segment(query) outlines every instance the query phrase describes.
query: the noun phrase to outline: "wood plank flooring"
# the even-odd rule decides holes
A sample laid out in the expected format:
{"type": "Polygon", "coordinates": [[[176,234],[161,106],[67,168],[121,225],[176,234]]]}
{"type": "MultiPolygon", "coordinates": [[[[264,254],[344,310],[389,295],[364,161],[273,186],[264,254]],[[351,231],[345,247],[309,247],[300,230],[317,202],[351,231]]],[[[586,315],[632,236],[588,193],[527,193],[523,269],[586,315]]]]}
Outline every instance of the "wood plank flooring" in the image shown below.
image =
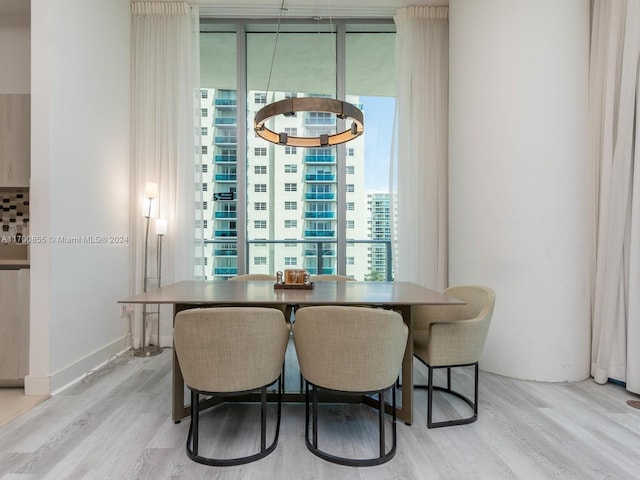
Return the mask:
{"type": "MultiPolygon", "coordinates": [[[[170,389],[171,349],[166,349],[161,355],[149,358],[122,357],[114,368],[93,374],[87,380],[55,396],[0,428],[0,480],[197,479],[387,480],[438,479],[640,479],[640,411],[626,405],[626,400],[638,398],[616,385],[599,386],[590,380],[569,384],[553,384],[519,381],[480,372],[480,420],[470,425],[428,430],[426,426],[426,390],[416,391],[416,421],[411,427],[398,422],[398,452],[392,461],[379,467],[355,468],[337,466],[317,458],[304,445],[304,404],[284,404],[279,445],[274,453],[261,461],[238,467],[208,467],[191,462],[184,452],[189,420],[174,425],[170,418],[170,389]]],[[[320,440],[326,449],[349,455],[369,455],[375,451],[377,426],[372,411],[365,406],[325,405],[320,440]]],[[[256,445],[256,405],[222,405],[203,414],[202,449],[215,448],[220,455],[245,451],[256,445]]],[[[449,414],[464,410],[459,404],[438,396],[436,415],[449,414]]],[[[287,388],[295,388],[298,376],[295,366],[287,370],[287,388]]],[[[423,367],[416,364],[416,377],[424,376],[423,367]]],[[[469,373],[464,372],[455,379],[464,381],[469,373]]],[[[269,409],[273,419],[275,407],[269,409]]]]}
{"type": "Polygon", "coordinates": [[[50,397],[48,396],[24,396],[24,388],[0,388],[0,427],[4,425],[18,416],[28,411],[38,404],[50,397]]]}

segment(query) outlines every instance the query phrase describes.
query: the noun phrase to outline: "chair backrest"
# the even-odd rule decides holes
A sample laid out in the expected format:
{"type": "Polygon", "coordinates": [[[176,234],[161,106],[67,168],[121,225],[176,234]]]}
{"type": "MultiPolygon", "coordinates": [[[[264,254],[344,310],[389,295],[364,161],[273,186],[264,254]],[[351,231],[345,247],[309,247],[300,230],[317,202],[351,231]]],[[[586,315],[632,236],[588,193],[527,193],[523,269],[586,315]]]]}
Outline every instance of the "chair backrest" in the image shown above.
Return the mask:
{"type": "Polygon", "coordinates": [[[494,291],[488,287],[471,285],[472,286],[454,286],[447,289],[444,294],[466,302],[464,305],[415,307],[412,311],[415,331],[429,329],[429,334],[427,347],[428,357],[427,362],[433,365],[457,363],[462,364],[471,363],[479,361],[487,336],[494,308],[496,295],[494,291]]]}
{"type": "Polygon", "coordinates": [[[276,380],[280,374],[288,341],[290,330],[281,311],[272,308],[252,307],[222,307],[184,310],[176,315],[174,331],[174,341],[176,353],[185,382],[191,388],[202,391],[219,393],[252,390],[269,384],[276,380]]]}
{"type": "Polygon", "coordinates": [[[320,274],[318,275],[312,275],[310,280],[314,282],[331,281],[353,281],[355,280],[351,277],[343,275],[320,274]]]}
{"type": "Polygon", "coordinates": [[[275,282],[277,276],[266,274],[242,274],[244,275],[239,275],[232,277],[227,280],[232,281],[252,281],[250,280],[263,281],[270,280],[275,282]]]}
{"type": "Polygon", "coordinates": [[[399,313],[393,311],[360,307],[330,306],[313,306],[299,309],[293,329],[295,346],[302,374],[309,381],[318,386],[341,391],[363,392],[381,390],[389,387],[395,382],[401,366],[408,334],[408,329],[399,313]]]}

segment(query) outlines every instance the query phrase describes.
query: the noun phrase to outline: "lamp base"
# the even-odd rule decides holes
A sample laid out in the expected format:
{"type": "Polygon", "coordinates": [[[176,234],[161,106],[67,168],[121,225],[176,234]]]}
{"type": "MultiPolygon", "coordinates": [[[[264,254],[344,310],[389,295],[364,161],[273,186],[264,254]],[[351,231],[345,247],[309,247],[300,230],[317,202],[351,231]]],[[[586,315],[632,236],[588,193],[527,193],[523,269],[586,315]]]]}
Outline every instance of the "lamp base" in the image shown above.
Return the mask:
{"type": "Polygon", "coordinates": [[[154,356],[161,353],[163,350],[163,348],[159,346],[149,345],[150,346],[141,347],[133,350],[134,356],[139,357],[147,357],[154,356]]]}

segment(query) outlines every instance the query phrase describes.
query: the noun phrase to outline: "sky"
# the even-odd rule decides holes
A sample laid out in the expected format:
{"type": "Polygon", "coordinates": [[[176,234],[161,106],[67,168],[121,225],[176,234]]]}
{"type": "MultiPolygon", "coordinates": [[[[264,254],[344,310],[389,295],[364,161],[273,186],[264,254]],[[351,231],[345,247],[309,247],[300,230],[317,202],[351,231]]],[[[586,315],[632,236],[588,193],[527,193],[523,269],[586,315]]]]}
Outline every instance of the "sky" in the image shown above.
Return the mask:
{"type": "Polygon", "coordinates": [[[365,191],[389,191],[389,166],[391,151],[391,142],[394,118],[395,97],[375,97],[361,96],[359,100],[363,105],[365,125],[364,139],[365,147],[365,191]]]}

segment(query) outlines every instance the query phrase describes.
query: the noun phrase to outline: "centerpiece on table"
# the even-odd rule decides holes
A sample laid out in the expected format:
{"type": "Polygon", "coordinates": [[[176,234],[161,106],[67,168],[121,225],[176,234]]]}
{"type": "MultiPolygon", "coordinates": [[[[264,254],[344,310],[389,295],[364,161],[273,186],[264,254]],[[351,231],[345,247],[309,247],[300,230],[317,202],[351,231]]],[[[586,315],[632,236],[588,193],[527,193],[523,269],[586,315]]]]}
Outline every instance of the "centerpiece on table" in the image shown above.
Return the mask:
{"type": "Polygon", "coordinates": [[[278,271],[276,275],[276,282],[273,288],[280,289],[313,289],[313,282],[311,282],[309,273],[303,269],[285,269],[284,272],[278,271]]]}

